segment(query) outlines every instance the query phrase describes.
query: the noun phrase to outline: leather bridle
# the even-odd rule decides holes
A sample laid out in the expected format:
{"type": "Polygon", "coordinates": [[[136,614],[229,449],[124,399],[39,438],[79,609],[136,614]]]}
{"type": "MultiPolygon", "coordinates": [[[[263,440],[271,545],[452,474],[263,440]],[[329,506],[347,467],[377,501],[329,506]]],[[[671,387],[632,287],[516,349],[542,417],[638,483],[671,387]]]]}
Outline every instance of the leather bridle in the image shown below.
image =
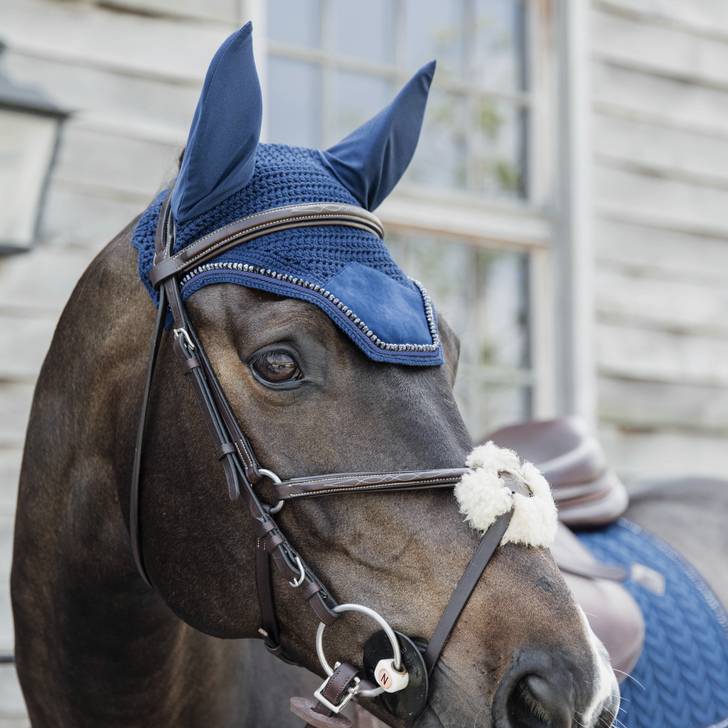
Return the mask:
{"type": "MultiPolygon", "coordinates": [[[[454,487],[466,470],[459,468],[410,472],[333,474],[282,481],[272,472],[260,466],[248,438],[241,429],[187,313],[180,287],[180,277],[231,247],[280,230],[310,226],[341,225],[363,229],[383,237],[382,225],[374,215],[359,207],[343,204],[303,204],[272,209],[240,219],[203,237],[174,254],[174,225],[167,200],[161,210],[155,238],[155,261],[149,279],[159,294],[159,299],[136,440],[129,503],[129,524],[133,559],[145,583],[152,586],[143,561],[140,509],[142,457],[154,372],[168,316],[171,312],[174,349],[186,374],[192,382],[223,468],[231,500],[241,500],[248,507],[257,538],[256,561],[256,584],[260,615],[259,634],[272,654],[287,660],[282,650],[271,577],[271,564],[304,599],[322,625],[331,625],[349,605],[340,605],[286,537],[276,522],[275,515],[287,501],[346,493],[390,492],[454,487]],[[266,479],[272,480],[277,502],[269,505],[260,499],[255,487],[266,479]]],[[[423,659],[427,674],[431,674],[458,619],[506,531],[512,515],[512,510],[498,517],[480,541],[430,639],[415,659],[423,659]]],[[[350,665],[337,665],[317,693],[318,703],[296,711],[309,722],[315,722],[315,714],[337,713],[341,705],[357,692],[365,697],[383,693],[371,679],[362,681],[350,665]]],[[[521,492],[529,491],[513,477],[508,485],[521,492]]]]}

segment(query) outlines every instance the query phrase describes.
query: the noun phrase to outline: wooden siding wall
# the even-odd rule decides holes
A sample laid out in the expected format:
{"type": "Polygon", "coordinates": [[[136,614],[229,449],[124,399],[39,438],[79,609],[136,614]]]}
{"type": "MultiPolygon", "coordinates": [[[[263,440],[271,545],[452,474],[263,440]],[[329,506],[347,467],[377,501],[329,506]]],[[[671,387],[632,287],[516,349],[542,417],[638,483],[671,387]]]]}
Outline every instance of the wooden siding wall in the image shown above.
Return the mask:
{"type": "MultiPolygon", "coordinates": [[[[625,472],[642,474],[696,472],[718,475],[728,472],[728,65],[728,3],[721,0],[592,0],[594,175],[598,387],[601,428],[613,462],[625,472]]],[[[73,114],[64,130],[35,248],[30,253],[0,258],[0,475],[0,651],[13,645],[7,588],[14,504],[21,450],[33,386],[60,310],[82,270],[110,237],[143,208],[173,169],[209,58],[221,40],[248,15],[255,3],[237,0],[1,0],[0,38],[7,47],[0,59],[4,72],[19,83],[35,84],[73,114]]],[[[0,674],[0,726],[21,725],[17,693],[7,691],[0,674]]]]}
{"type": "MultiPolygon", "coordinates": [[[[21,452],[34,383],[60,312],[81,272],[104,244],[143,208],[172,172],[186,133],[206,66],[215,48],[248,11],[241,0],[107,0],[100,2],[45,0],[2,0],[0,7],[0,40],[8,46],[0,58],[4,73],[18,83],[39,86],[54,102],[73,113],[64,129],[41,220],[39,236],[32,252],[0,257],[0,330],[4,338],[0,353],[0,617],[0,652],[12,648],[13,640],[8,591],[12,525],[21,452]]],[[[16,688],[0,673],[0,727],[22,725],[22,705],[16,688]]]]}
{"type": "Polygon", "coordinates": [[[594,0],[592,6],[593,102],[595,280],[599,418],[612,461],[624,471],[641,475],[655,474],[676,475],[692,472],[728,476],[728,4],[719,0],[594,0]]]}

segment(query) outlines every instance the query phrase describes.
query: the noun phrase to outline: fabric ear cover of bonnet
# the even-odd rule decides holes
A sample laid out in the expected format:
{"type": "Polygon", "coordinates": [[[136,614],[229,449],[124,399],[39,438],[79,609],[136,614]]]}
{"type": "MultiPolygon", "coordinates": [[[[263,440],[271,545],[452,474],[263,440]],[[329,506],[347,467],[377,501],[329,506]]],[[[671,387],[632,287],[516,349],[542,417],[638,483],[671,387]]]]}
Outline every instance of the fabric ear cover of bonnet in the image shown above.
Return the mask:
{"type": "Polygon", "coordinates": [[[180,224],[205,213],[232,193],[245,187],[252,180],[261,127],[262,111],[261,89],[253,55],[252,38],[252,23],[248,23],[227,38],[217,51],[210,64],[192,122],[180,169],[172,194],[171,206],[175,221],[180,224]]]}
{"type": "Polygon", "coordinates": [[[430,88],[437,63],[433,60],[421,68],[400,91],[389,105],[337,144],[321,153],[323,160],[330,170],[367,210],[374,210],[387,197],[405,172],[414,154],[419,138],[430,88]]]}

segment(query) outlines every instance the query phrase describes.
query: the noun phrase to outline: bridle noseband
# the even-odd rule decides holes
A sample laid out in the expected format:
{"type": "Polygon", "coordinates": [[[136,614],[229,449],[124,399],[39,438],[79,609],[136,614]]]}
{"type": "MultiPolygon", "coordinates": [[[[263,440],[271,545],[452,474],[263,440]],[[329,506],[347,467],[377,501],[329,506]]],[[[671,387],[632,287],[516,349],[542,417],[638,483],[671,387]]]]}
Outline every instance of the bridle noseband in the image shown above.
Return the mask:
{"type": "MultiPolygon", "coordinates": [[[[129,505],[129,525],[133,559],[145,583],[152,586],[143,561],[140,507],[142,454],[154,374],[168,314],[172,317],[173,345],[182,366],[191,379],[224,470],[230,499],[243,501],[250,512],[257,538],[256,561],[256,583],[260,615],[259,633],[269,651],[286,660],[281,644],[271,577],[271,563],[306,602],[320,622],[317,647],[324,671],[330,676],[316,693],[318,704],[293,710],[310,722],[321,712],[337,713],[355,693],[367,698],[382,694],[387,708],[402,718],[412,718],[425,707],[427,695],[427,675],[431,674],[455,625],[509,525],[512,510],[500,515],[482,538],[425,648],[409,650],[410,660],[423,661],[424,699],[405,711],[399,709],[395,693],[387,693],[381,683],[391,679],[376,672],[363,680],[349,664],[330,666],[323,655],[322,638],[324,627],[336,621],[341,613],[352,610],[368,613],[382,626],[395,658],[400,654],[399,645],[402,641],[412,644],[403,634],[396,637],[380,614],[360,605],[339,605],[278,526],[274,516],[286,502],[304,498],[328,496],[341,493],[390,492],[454,487],[466,470],[462,468],[403,472],[334,474],[281,481],[275,473],[260,466],[251,445],[241,429],[187,313],[179,283],[181,276],[226,250],[272,232],[309,226],[340,225],[363,229],[383,237],[382,225],[374,215],[356,206],[330,203],[295,205],[272,209],[238,220],[199,239],[174,254],[174,225],[167,200],[161,210],[155,240],[155,263],[149,279],[160,294],[136,439],[129,505]],[[265,479],[272,481],[278,503],[271,505],[261,502],[254,487],[265,479]]],[[[511,487],[526,493],[524,486],[514,479],[511,487]]],[[[399,659],[395,659],[394,670],[404,669],[399,659]]]]}

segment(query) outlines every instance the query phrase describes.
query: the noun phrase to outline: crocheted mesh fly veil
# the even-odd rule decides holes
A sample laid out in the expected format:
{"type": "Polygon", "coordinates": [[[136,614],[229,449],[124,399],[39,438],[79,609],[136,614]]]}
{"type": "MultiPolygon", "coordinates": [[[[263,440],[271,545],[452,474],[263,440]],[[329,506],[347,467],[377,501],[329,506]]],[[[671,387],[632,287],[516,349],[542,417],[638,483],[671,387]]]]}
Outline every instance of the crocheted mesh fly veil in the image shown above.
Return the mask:
{"type": "MultiPolygon", "coordinates": [[[[260,88],[252,54],[252,28],[249,23],[224,42],[211,62],[192,124],[180,171],[172,190],[164,190],[143,213],[135,229],[133,243],[138,252],[139,274],[155,304],[158,298],[147,277],[153,264],[155,227],[164,201],[169,195],[176,228],[176,251],[232,221],[272,208],[305,203],[344,203],[374,210],[389,193],[407,167],[417,144],[435,63],[423,67],[398,94],[391,104],[338,144],[325,151],[258,142],[262,106],[260,88]]],[[[185,299],[207,284],[233,283],[307,301],[319,307],[371,360],[408,365],[440,365],[443,361],[435,314],[424,287],[405,276],[382,241],[373,233],[345,226],[320,226],[274,232],[233,248],[188,273],[180,282],[185,299]]]]}

